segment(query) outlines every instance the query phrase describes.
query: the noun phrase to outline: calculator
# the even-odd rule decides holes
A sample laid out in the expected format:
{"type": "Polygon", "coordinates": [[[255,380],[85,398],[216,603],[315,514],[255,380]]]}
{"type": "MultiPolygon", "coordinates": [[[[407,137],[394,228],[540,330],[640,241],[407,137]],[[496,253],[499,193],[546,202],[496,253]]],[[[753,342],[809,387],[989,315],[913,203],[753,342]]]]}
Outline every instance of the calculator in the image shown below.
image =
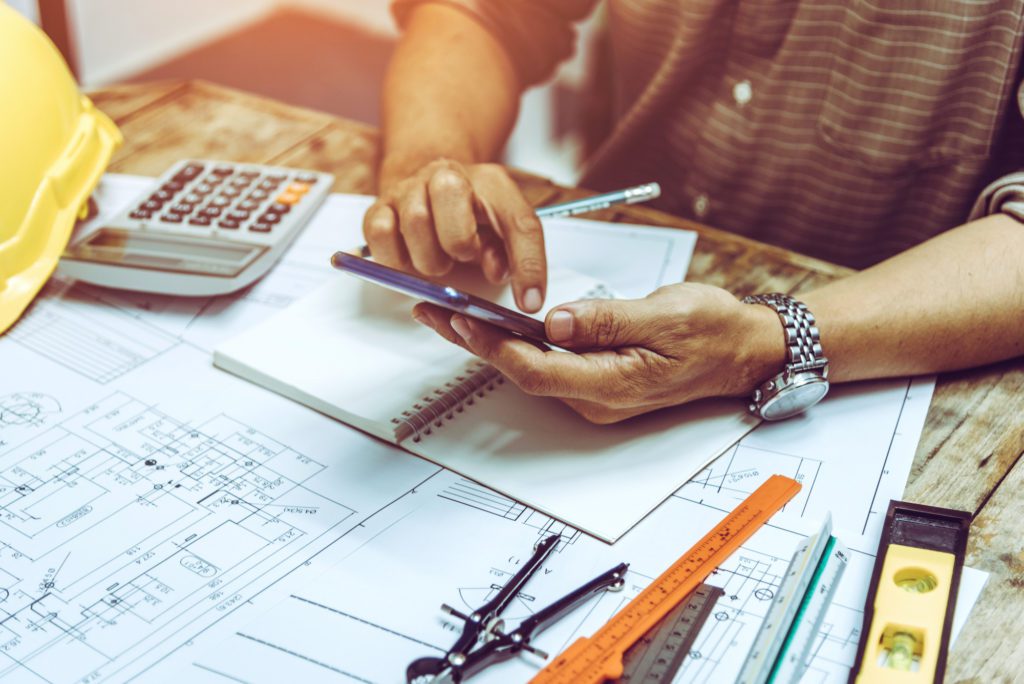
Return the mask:
{"type": "Polygon", "coordinates": [[[156,180],[154,187],[139,196],[115,217],[73,237],[57,268],[60,275],[101,286],[145,292],[187,296],[209,296],[225,294],[244,288],[265,274],[281,256],[326,197],[334,181],[332,174],[282,167],[193,159],[178,162],[156,180]]]}

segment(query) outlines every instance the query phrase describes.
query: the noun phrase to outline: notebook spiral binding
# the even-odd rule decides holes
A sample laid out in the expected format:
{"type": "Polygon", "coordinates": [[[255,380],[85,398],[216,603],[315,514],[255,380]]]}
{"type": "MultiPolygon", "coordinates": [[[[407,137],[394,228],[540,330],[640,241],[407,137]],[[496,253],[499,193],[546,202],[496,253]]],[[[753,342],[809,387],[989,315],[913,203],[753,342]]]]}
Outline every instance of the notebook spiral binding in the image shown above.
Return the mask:
{"type": "MultiPolygon", "coordinates": [[[[462,413],[465,407],[474,404],[477,398],[482,398],[489,392],[504,383],[504,377],[493,367],[481,361],[474,361],[468,365],[466,371],[433,391],[432,396],[426,396],[400,415],[391,419],[391,423],[395,426],[395,437],[398,443],[411,436],[414,443],[432,433],[433,429],[441,427],[445,421],[452,420],[456,413],[462,413]]],[[[603,284],[597,284],[579,299],[615,299],[615,294],[603,284]]]]}
{"type": "Polygon", "coordinates": [[[414,442],[419,442],[423,437],[431,434],[434,428],[441,427],[445,421],[453,419],[457,413],[462,413],[466,407],[474,404],[477,398],[482,398],[489,392],[504,383],[504,377],[493,367],[481,361],[474,361],[468,365],[466,371],[433,391],[432,396],[425,396],[410,408],[390,421],[395,425],[395,437],[399,442],[411,436],[414,442]]]}

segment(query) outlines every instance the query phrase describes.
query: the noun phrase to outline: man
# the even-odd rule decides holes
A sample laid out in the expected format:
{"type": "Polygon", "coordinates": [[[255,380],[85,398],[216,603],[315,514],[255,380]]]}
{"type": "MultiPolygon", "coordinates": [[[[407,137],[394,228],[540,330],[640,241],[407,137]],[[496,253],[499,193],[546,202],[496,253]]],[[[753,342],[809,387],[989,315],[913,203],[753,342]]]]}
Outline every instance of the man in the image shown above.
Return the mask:
{"type": "MultiPolygon", "coordinates": [[[[866,270],[793,299],[761,299],[749,305],[718,288],[694,284],[668,286],[639,301],[566,303],[547,313],[549,338],[580,354],[546,352],[482,323],[421,304],[416,319],[488,361],[527,392],[561,398],[592,422],[610,422],[703,397],[752,395],[753,410],[769,418],[790,415],[815,402],[831,382],[928,373],[983,364],[1024,354],[1024,174],[1024,126],[1016,103],[1024,37],[1024,0],[889,2],[883,0],[608,0],[616,128],[588,165],[582,185],[602,190],[657,179],[666,193],[663,208],[730,230],[866,270]]],[[[380,199],[365,215],[364,232],[375,258],[387,264],[440,277],[456,262],[476,262],[491,281],[510,279],[518,306],[530,313],[542,308],[547,267],[540,224],[508,175],[491,163],[513,124],[521,91],[547,77],[572,50],[572,23],[588,14],[596,0],[396,0],[392,6],[404,30],[385,83],[380,199]]]]}

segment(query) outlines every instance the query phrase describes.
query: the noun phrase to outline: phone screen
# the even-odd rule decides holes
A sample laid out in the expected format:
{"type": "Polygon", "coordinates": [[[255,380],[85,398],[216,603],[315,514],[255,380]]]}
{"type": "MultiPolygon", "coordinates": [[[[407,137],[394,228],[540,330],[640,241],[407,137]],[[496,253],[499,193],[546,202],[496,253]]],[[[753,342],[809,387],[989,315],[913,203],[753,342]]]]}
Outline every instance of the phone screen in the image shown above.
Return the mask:
{"type": "Polygon", "coordinates": [[[546,337],[545,327],[542,322],[505,307],[449,286],[438,284],[415,275],[409,274],[348,253],[338,252],[331,257],[332,266],[342,271],[382,286],[497,326],[514,333],[550,345],[546,337]]]}

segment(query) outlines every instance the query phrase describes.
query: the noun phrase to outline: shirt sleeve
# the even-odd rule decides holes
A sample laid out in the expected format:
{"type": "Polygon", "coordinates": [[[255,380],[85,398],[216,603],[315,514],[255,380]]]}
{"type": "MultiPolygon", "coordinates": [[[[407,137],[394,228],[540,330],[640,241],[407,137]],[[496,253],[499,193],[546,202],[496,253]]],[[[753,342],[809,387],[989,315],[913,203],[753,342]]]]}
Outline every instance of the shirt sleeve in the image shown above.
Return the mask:
{"type": "MultiPolygon", "coordinates": [[[[995,180],[984,189],[974,205],[968,220],[974,220],[997,213],[1006,213],[1024,224],[1024,169],[1004,176],[995,180]]],[[[1024,117],[1024,83],[1017,92],[1018,108],[1024,117]]]]}
{"type": "Polygon", "coordinates": [[[537,84],[549,78],[558,64],[571,56],[575,47],[576,35],[573,23],[587,17],[599,0],[392,0],[391,10],[399,27],[403,29],[411,9],[423,4],[441,4],[466,12],[488,30],[506,50],[524,87],[537,84]]]}

